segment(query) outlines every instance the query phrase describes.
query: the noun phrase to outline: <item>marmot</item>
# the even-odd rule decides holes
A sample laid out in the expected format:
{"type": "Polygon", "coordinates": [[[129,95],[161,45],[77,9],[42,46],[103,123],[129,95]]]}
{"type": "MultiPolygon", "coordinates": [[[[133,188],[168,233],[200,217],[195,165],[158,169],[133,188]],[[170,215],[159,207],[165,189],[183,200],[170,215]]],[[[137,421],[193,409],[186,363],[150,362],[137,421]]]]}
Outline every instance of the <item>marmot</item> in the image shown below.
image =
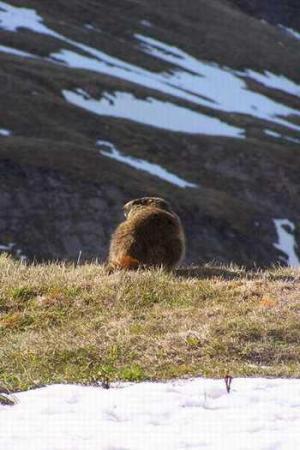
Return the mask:
{"type": "Polygon", "coordinates": [[[168,202],[161,198],[153,197],[142,197],[144,198],[135,199],[125,204],[123,209],[126,220],[119,225],[113,234],[111,240],[108,259],[108,267],[110,270],[117,269],[132,269],[154,267],[162,267],[169,270],[175,267],[181,261],[184,256],[185,250],[185,238],[183,228],[180,219],[174,212],[168,202]]]}

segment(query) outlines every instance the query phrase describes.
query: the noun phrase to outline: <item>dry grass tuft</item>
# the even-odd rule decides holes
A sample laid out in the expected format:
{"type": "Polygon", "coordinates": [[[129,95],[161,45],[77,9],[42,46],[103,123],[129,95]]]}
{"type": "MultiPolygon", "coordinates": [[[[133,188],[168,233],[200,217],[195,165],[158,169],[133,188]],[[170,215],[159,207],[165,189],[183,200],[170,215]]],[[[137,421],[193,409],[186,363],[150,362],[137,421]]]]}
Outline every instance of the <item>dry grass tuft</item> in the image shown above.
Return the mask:
{"type": "Polygon", "coordinates": [[[61,263],[53,264],[25,265],[2,255],[0,261],[0,371],[1,383],[11,390],[22,389],[54,382],[70,382],[93,383],[98,381],[156,379],[197,375],[219,377],[230,373],[234,376],[249,375],[280,376],[300,376],[300,331],[299,324],[300,302],[300,269],[276,268],[266,271],[249,272],[237,267],[218,267],[210,266],[181,269],[173,274],[158,270],[115,273],[109,276],[101,265],[87,264],[78,267],[61,263]]]}

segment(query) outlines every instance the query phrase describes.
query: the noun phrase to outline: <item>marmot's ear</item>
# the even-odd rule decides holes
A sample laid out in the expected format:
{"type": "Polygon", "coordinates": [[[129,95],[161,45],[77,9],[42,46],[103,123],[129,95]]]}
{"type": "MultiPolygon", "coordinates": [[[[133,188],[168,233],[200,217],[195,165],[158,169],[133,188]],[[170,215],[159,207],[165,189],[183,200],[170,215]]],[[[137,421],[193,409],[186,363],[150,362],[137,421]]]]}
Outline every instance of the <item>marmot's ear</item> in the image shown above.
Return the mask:
{"type": "Polygon", "coordinates": [[[123,207],[123,213],[126,219],[128,216],[128,214],[132,206],[132,202],[127,202],[123,207]]]}

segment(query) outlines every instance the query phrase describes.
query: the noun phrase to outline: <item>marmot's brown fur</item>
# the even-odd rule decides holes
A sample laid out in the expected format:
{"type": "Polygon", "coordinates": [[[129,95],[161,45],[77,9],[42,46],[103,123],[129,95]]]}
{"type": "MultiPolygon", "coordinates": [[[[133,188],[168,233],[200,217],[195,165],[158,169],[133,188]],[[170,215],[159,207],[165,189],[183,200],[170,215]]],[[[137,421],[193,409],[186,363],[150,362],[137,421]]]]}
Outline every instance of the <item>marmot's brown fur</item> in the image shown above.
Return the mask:
{"type": "Polygon", "coordinates": [[[133,269],[160,266],[167,269],[172,269],[182,260],[185,250],[185,239],[182,225],[180,219],[174,212],[168,202],[160,198],[152,197],[144,197],[127,202],[123,208],[126,220],[119,225],[112,236],[109,253],[108,262],[108,266],[110,270],[117,269],[133,269]]]}

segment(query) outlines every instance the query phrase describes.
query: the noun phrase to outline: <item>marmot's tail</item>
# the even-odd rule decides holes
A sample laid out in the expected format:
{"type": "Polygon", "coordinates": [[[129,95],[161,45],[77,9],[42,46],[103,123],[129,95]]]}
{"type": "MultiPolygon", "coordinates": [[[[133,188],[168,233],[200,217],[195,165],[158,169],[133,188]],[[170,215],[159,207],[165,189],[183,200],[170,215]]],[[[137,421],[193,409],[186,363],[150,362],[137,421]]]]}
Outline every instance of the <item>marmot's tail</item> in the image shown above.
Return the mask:
{"type": "Polygon", "coordinates": [[[139,266],[140,265],[138,260],[137,259],[127,255],[122,257],[117,261],[116,260],[116,265],[120,267],[121,268],[130,270],[137,269],[139,266]]]}
{"type": "Polygon", "coordinates": [[[112,272],[115,270],[137,270],[140,265],[139,261],[131,256],[126,255],[119,258],[119,259],[108,263],[107,268],[108,272],[112,272]]]}

